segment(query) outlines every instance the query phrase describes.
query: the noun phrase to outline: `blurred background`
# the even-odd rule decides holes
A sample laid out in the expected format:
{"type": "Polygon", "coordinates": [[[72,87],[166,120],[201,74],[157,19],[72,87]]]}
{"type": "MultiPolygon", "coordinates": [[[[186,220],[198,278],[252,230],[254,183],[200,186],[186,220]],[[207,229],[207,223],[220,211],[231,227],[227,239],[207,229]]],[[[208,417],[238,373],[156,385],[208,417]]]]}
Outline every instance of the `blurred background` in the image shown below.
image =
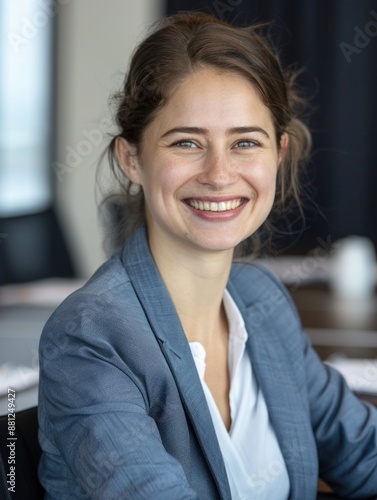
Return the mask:
{"type": "Polygon", "coordinates": [[[133,48],[146,33],[150,24],[164,15],[183,10],[203,10],[238,25],[256,22],[273,22],[269,32],[285,66],[304,68],[299,81],[310,104],[310,113],[306,118],[313,133],[314,147],[306,178],[308,195],[305,228],[295,214],[282,222],[279,246],[284,253],[305,254],[319,245],[330,247],[337,239],[352,235],[365,236],[377,244],[377,195],[377,154],[374,118],[377,114],[377,6],[374,1],[333,0],[313,2],[309,0],[142,0],[135,2],[120,0],[1,0],[0,9],[0,284],[20,283],[51,277],[88,277],[105,259],[102,242],[103,232],[99,221],[95,196],[95,177],[98,159],[105,148],[113,128],[108,98],[120,85],[133,48]],[[286,235],[287,221],[294,233],[286,235]]]}
{"type": "Polygon", "coordinates": [[[151,23],[162,15],[163,2],[146,0],[136,2],[117,0],[106,1],[100,0],[3,0],[0,4],[0,77],[0,284],[22,282],[55,276],[75,277],[88,277],[104,259],[101,228],[99,224],[95,194],[95,176],[97,162],[108,141],[107,134],[112,131],[111,112],[107,103],[109,96],[120,84],[133,48],[151,23]]]}

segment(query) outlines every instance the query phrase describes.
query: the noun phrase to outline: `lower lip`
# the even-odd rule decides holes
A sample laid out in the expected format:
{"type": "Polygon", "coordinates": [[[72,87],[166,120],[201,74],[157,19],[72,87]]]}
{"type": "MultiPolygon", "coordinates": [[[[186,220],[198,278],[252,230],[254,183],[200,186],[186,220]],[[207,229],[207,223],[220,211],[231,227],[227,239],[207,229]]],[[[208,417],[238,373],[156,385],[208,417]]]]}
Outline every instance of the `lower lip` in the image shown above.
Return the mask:
{"type": "Polygon", "coordinates": [[[242,212],[246,205],[247,205],[248,201],[244,201],[241,205],[234,209],[225,211],[219,212],[200,210],[196,209],[189,204],[185,203],[188,209],[198,217],[204,220],[215,222],[219,222],[230,221],[234,219],[242,212]]]}

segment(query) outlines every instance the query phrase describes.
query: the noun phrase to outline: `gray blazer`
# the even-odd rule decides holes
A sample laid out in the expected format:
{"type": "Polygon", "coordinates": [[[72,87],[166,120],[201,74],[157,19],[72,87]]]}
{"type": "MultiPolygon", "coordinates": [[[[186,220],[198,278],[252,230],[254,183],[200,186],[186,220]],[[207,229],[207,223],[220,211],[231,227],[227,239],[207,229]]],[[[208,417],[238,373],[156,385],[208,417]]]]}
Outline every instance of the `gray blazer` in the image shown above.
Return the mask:
{"type": "MultiPolygon", "coordinates": [[[[41,368],[39,405],[40,441],[43,451],[40,467],[40,479],[48,493],[46,498],[67,499],[155,499],[165,500],[202,499],[231,499],[226,472],[209,411],[189,346],[173,304],[150,253],[145,227],[141,226],[123,248],[101,267],[83,288],[71,295],[56,311],[45,326],[40,342],[40,362],[41,368]]],[[[343,380],[335,371],[322,364],[302,333],[299,320],[288,293],[275,277],[257,266],[234,264],[227,287],[242,313],[249,336],[247,347],[253,368],[267,403],[269,414],[287,466],[290,482],[290,500],[310,500],[316,498],[318,474],[328,481],[339,494],[357,497],[377,495],[377,410],[362,403],[347,389],[343,380]]],[[[267,472],[257,479],[260,492],[271,477],[267,472]]]]}

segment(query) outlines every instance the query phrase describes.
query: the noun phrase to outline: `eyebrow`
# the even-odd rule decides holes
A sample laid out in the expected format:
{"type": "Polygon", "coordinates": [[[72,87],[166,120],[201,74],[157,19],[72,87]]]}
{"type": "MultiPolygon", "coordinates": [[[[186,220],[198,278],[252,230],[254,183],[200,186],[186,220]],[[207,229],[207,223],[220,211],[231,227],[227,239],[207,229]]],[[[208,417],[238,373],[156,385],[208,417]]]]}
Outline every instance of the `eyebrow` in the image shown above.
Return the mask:
{"type": "MultiPolygon", "coordinates": [[[[177,127],[172,129],[171,129],[164,133],[161,137],[162,138],[172,135],[176,133],[197,134],[205,135],[209,131],[203,128],[197,127],[177,127]]],[[[263,128],[254,126],[248,126],[246,127],[236,127],[232,128],[227,131],[227,135],[250,133],[256,132],[265,135],[269,139],[269,135],[263,128]]]]}

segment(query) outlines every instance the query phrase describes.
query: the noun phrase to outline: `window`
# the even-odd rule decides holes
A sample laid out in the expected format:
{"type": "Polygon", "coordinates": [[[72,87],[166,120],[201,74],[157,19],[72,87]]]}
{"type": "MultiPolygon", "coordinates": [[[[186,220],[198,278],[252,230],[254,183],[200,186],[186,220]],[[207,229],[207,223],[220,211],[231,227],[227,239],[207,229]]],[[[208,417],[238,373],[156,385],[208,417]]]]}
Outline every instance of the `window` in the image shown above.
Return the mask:
{"type": "Polygon", "coordinates": [[[43,211],[51,204],[52,193],[49,166],[51,155],[51,114],[52,62],[53,2],[36,0],[1,0],[0,5],[0,76],[0,217],[11,217],[43,211]]]}

